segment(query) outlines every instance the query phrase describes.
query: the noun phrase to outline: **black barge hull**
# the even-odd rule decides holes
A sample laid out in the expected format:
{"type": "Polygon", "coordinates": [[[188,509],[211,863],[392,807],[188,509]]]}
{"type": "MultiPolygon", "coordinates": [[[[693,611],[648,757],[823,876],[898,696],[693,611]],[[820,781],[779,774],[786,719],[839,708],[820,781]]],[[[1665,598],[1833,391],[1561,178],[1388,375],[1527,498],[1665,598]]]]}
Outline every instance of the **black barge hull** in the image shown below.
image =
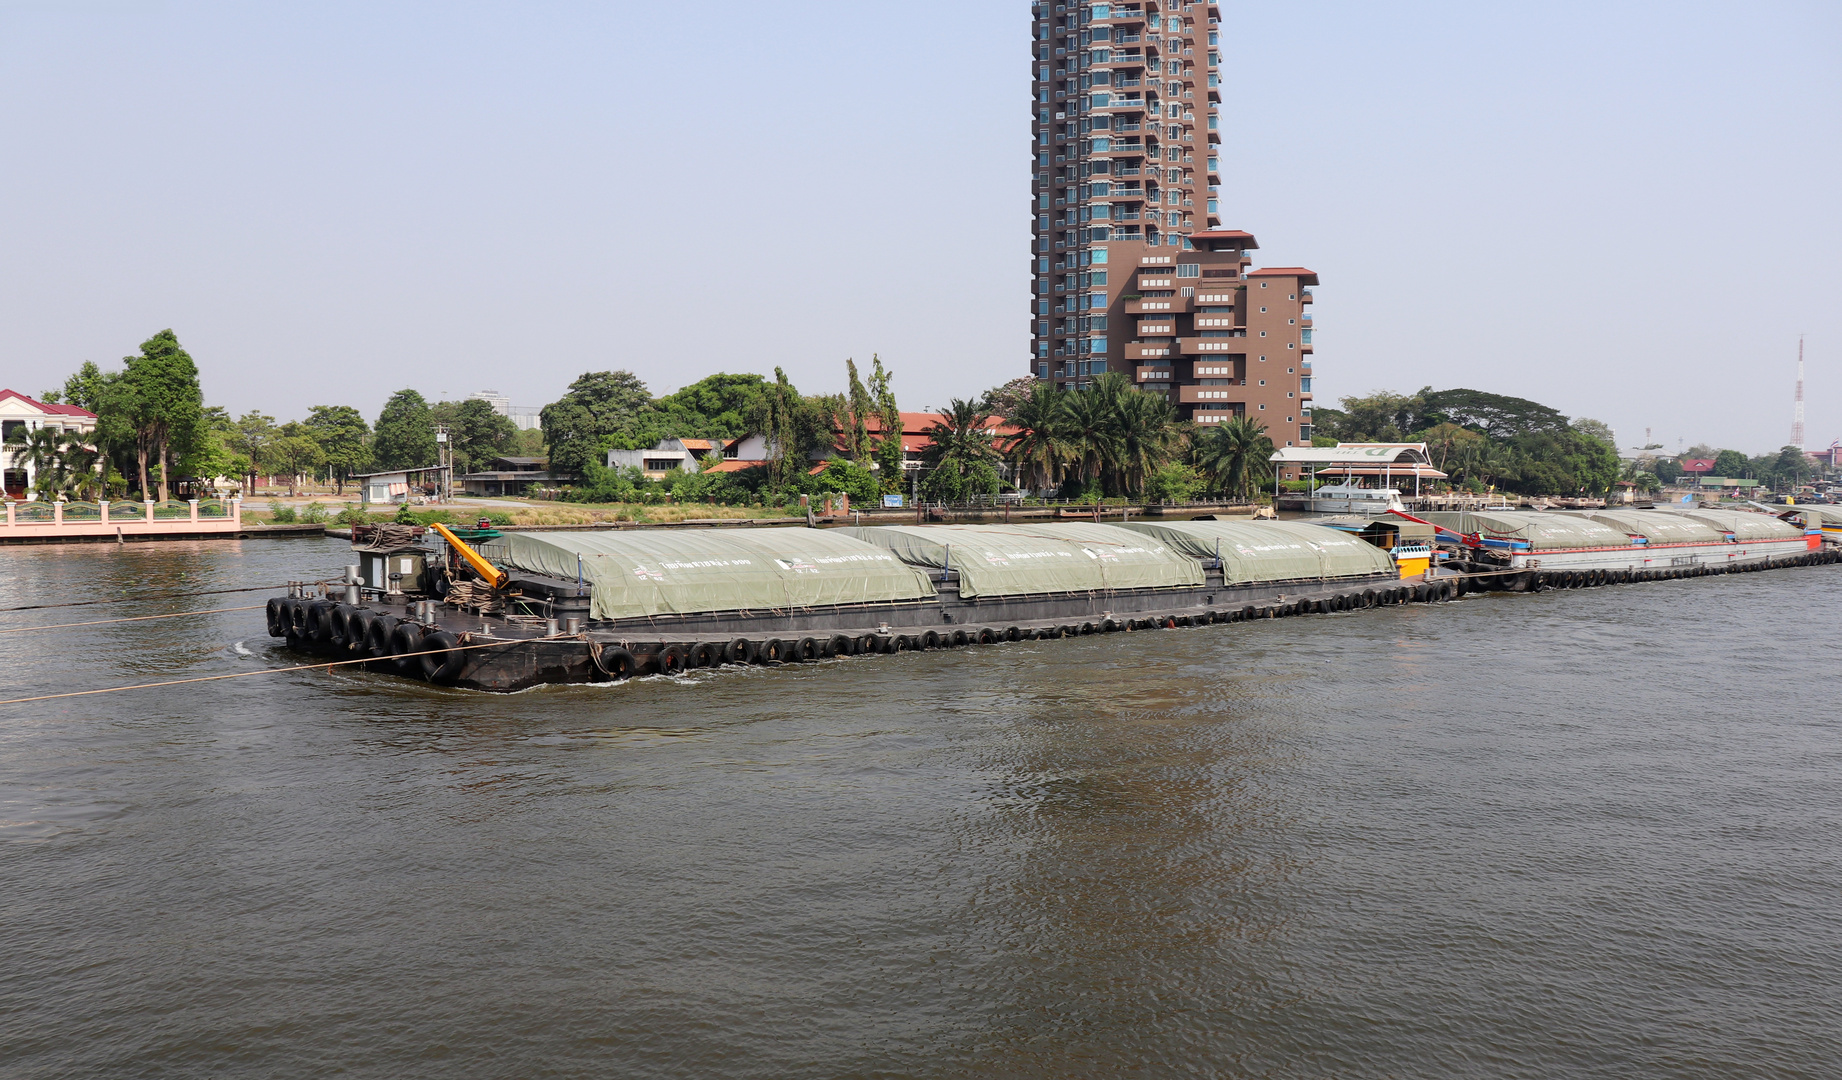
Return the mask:
{"type": "Polygon", "coordinates": [[[269,602],[269,631],[295,651],[330,660],[361,660],[371,669],[471,689],[510,692],[544,684],[606,681],[722,664],[801,662],[841,655],[948,648],[1008,641],[1192,626],[1455,598],[1461,592],[1456,578],[1427,583],[1390,576],[1228,584],[1213,570],[1202,587],[962,599],[950,578],[932,600],[775,611],[736,611],[585,623],[577,633],[551,633],[546,625],[468,613],[441,604],[342,603],[330,598],[280,597],[269,602]]]}

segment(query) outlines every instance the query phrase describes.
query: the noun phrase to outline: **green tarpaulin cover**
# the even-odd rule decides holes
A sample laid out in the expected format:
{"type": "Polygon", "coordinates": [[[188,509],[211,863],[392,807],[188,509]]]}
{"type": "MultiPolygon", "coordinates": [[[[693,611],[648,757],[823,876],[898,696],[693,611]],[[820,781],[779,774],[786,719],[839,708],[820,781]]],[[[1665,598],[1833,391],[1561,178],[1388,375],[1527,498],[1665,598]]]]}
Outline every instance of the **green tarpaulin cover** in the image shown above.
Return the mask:
{"type": "Polygon", "coordinates": [[[1723,540],[1723,531],[1703,521],[1695,520],[1687,515],[1655,510],[1621,509],[1585,512],[1586,517],[1630,536],[1645,536],[1651,544],[1670,543],[1715,543],[1723,540]]]}
{"type": "Polygon", "coordinates": [[[1684,511],[1682,516],[1701,521],[1732,534],[1739,540],[1793,540],[1802,538],[1803,530],[1779,519],[1756,512],[1714,509],[1684,511]]]}
{"type": "Polygon", "coordinates": [[[911,566],[955,570],[959,573],[960,595],[969,598],[1201,585],[1204,579],[1200,566],[1159,543],[1112,526],[1083,523],[1056,523],[1037,525],[963,525],[863,527],[834,530],[886,548],[911,566]]]}
{"type": "Polygon", "coordinates": [[[1120,527],[1153,536],[1194,559],[1211,560],[1220,554],[1227,583],[1244,583],[1306,579],[1359,577],[1398,573],[1389,554],[1357,536],[1327,527],[1287,521],[1213,521],[1159,522],[1147,521],[1128,523],[1120,527]]]}
{"type": "Polygon", "coordinates": [[[1416,514],[1444,528],[1462,533],[1527,540],[1533,549],[1544,550],[1613,547],[1628,547],[1632,542],[1624,532],[1585,517],[1535,511],[1436,511],[1416,514]]]}
{"type": "Polygon", "coordinates": [[[905,601],[933,597],[935,589],[924,573],[905,565],[885,549],[856,540],[840,530],[765,528],[545,533],[510,532],[481,546],[482,555],[500,565],[570,580],[580,574],[592,586],[590,618],[607,619],[736,610],[780,610],[823,605],[905,601]]]}

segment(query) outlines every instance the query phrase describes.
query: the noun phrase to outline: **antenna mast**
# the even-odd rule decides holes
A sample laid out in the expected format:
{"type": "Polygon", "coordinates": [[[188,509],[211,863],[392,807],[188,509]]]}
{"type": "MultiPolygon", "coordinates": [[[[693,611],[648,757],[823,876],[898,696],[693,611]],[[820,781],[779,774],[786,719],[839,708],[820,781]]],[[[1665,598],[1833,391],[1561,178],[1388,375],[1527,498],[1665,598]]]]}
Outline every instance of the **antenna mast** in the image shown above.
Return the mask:
{"type": "Polygon", "coordinates": [[[1801,451],[1805,449],[1804,370],[1804,339],[1800,334],[1794,409],[1794,418],[1791,443],[1801,451]]]}

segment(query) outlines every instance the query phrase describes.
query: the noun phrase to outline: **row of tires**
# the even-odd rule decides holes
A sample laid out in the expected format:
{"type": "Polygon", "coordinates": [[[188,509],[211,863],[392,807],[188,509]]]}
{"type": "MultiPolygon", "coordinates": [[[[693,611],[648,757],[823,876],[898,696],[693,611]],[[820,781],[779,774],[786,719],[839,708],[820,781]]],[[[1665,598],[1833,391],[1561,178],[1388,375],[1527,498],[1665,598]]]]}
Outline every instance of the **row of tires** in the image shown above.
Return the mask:
{"type": "MultiPolygon", "coordinates": [[[[740,664],[789,664],[853,655],[923,651],[1012,642],[1198,626],[1454,599],[1461,593],[1458,583],[1450,582],[1372,588],[1315,599],[1147,617],[1105,618],[1052,626],[1016,626],[760,639],[740,638],[725,642],[662,643],[657,649],[632,649],[590,641],[590,654],[597,670],[608,679],[621,680],[644,674],[675,674],[691,669],[740,664]]],[[[369,660],[404,675],[445,683],[460,676],[466,656],[454,634],[387,613],[326,600],[275,597],[267,603],[268,634],[286,639],[290,648],[354,660],[369,660]]]]}
{"type": "Polygon", "coordinates": [[[1536,589],[1576,589],[1621,584],[1756,572],[1802,566],[1834,564],[1842,560],[1842,551],[1830,547],[1803,555],[1733,564],[1696,565],[1654,569],[1555,571],[1539,571],[1534,578],[1536,589]]]}
{"type": "Polygon", "coordinates": [[[1051,626],[989,627],[855,635],[805,636],[796,638],[736,639],[725,642],[666,643],[655,651],[597,644],[591,646],[596,668],[609,679],[622,680],[644,674],[677,674],[693,669],[746,664],[794,664],[843,656],[927,651],[1030,640],[1060,639],[1098,634],[1180,628],[1420,602],[1437,602],[1455,599],[1461,591],[1455,581],[1434,584],[1406,585],[1350,592],[1320,599],[1136,618],[1108,618],[1051,626]]]}
{"type": "Polygon", "coordinates": [[[266,605],[269,635],[287,639],[289,647],[298,651],[329,652],[344,659],[376,661],[404,675],[417,676],[434,681],[450,681],[459,675],[466,658],[455,635],[387,613],[331,601],[293,598],[271,598],[266,605]]]}

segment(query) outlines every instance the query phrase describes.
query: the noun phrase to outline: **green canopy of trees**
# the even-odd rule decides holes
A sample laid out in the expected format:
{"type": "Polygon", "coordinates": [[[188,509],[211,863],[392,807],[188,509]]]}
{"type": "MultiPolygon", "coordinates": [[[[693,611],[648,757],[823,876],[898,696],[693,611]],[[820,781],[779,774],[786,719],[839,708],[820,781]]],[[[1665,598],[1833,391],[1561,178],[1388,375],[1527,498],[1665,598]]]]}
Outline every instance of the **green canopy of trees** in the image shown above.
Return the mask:
{"type": "Polygon", "coordinates": [[[346,481],[353,475],[367,471],[372,458],[369,426],[357,409],[349,406],[319,406],[312,407],[304,423],[306,434],[317,442],[322,452],[322,462],[328,469],[336,484],[337,493],[343,494],[346,481]]]}
{"type": "Polygon", "coordinates": [[[435,428],[429,405],[419,393],[411,388],[394,393],[384,406],[376,425],[372,453],[378,471],[411,468],[425,468],[437,464],[438,456],[435,428]]]}
{"type": "Polygon", "coordinates": [[[1491,488],[1527,495],[1602,495],[1617,484],[1622,468],[1607,425],[1592,419],[1571,420],[1557,410],[1529,400],[1468,389],[1434,390],[1429,386],[1410,396],[1389,392],[1340,399],[1341,409],[1319,408],[1313,410],[1314,435],[1345,442],[1426,442],[1435,466],[1450,474],[1456,484],[1481,490],[1491,488]]]}
{"type": "Polygon", "coordinates": [[[586,372],[572,383],[562,398],[544,407],[540,416],[552,470],[585,475],[590,465],[599,463],[616,438],[636,425],[643,416],[656,410],[644,383],[630,372],[622,371],[586,372]]]}

